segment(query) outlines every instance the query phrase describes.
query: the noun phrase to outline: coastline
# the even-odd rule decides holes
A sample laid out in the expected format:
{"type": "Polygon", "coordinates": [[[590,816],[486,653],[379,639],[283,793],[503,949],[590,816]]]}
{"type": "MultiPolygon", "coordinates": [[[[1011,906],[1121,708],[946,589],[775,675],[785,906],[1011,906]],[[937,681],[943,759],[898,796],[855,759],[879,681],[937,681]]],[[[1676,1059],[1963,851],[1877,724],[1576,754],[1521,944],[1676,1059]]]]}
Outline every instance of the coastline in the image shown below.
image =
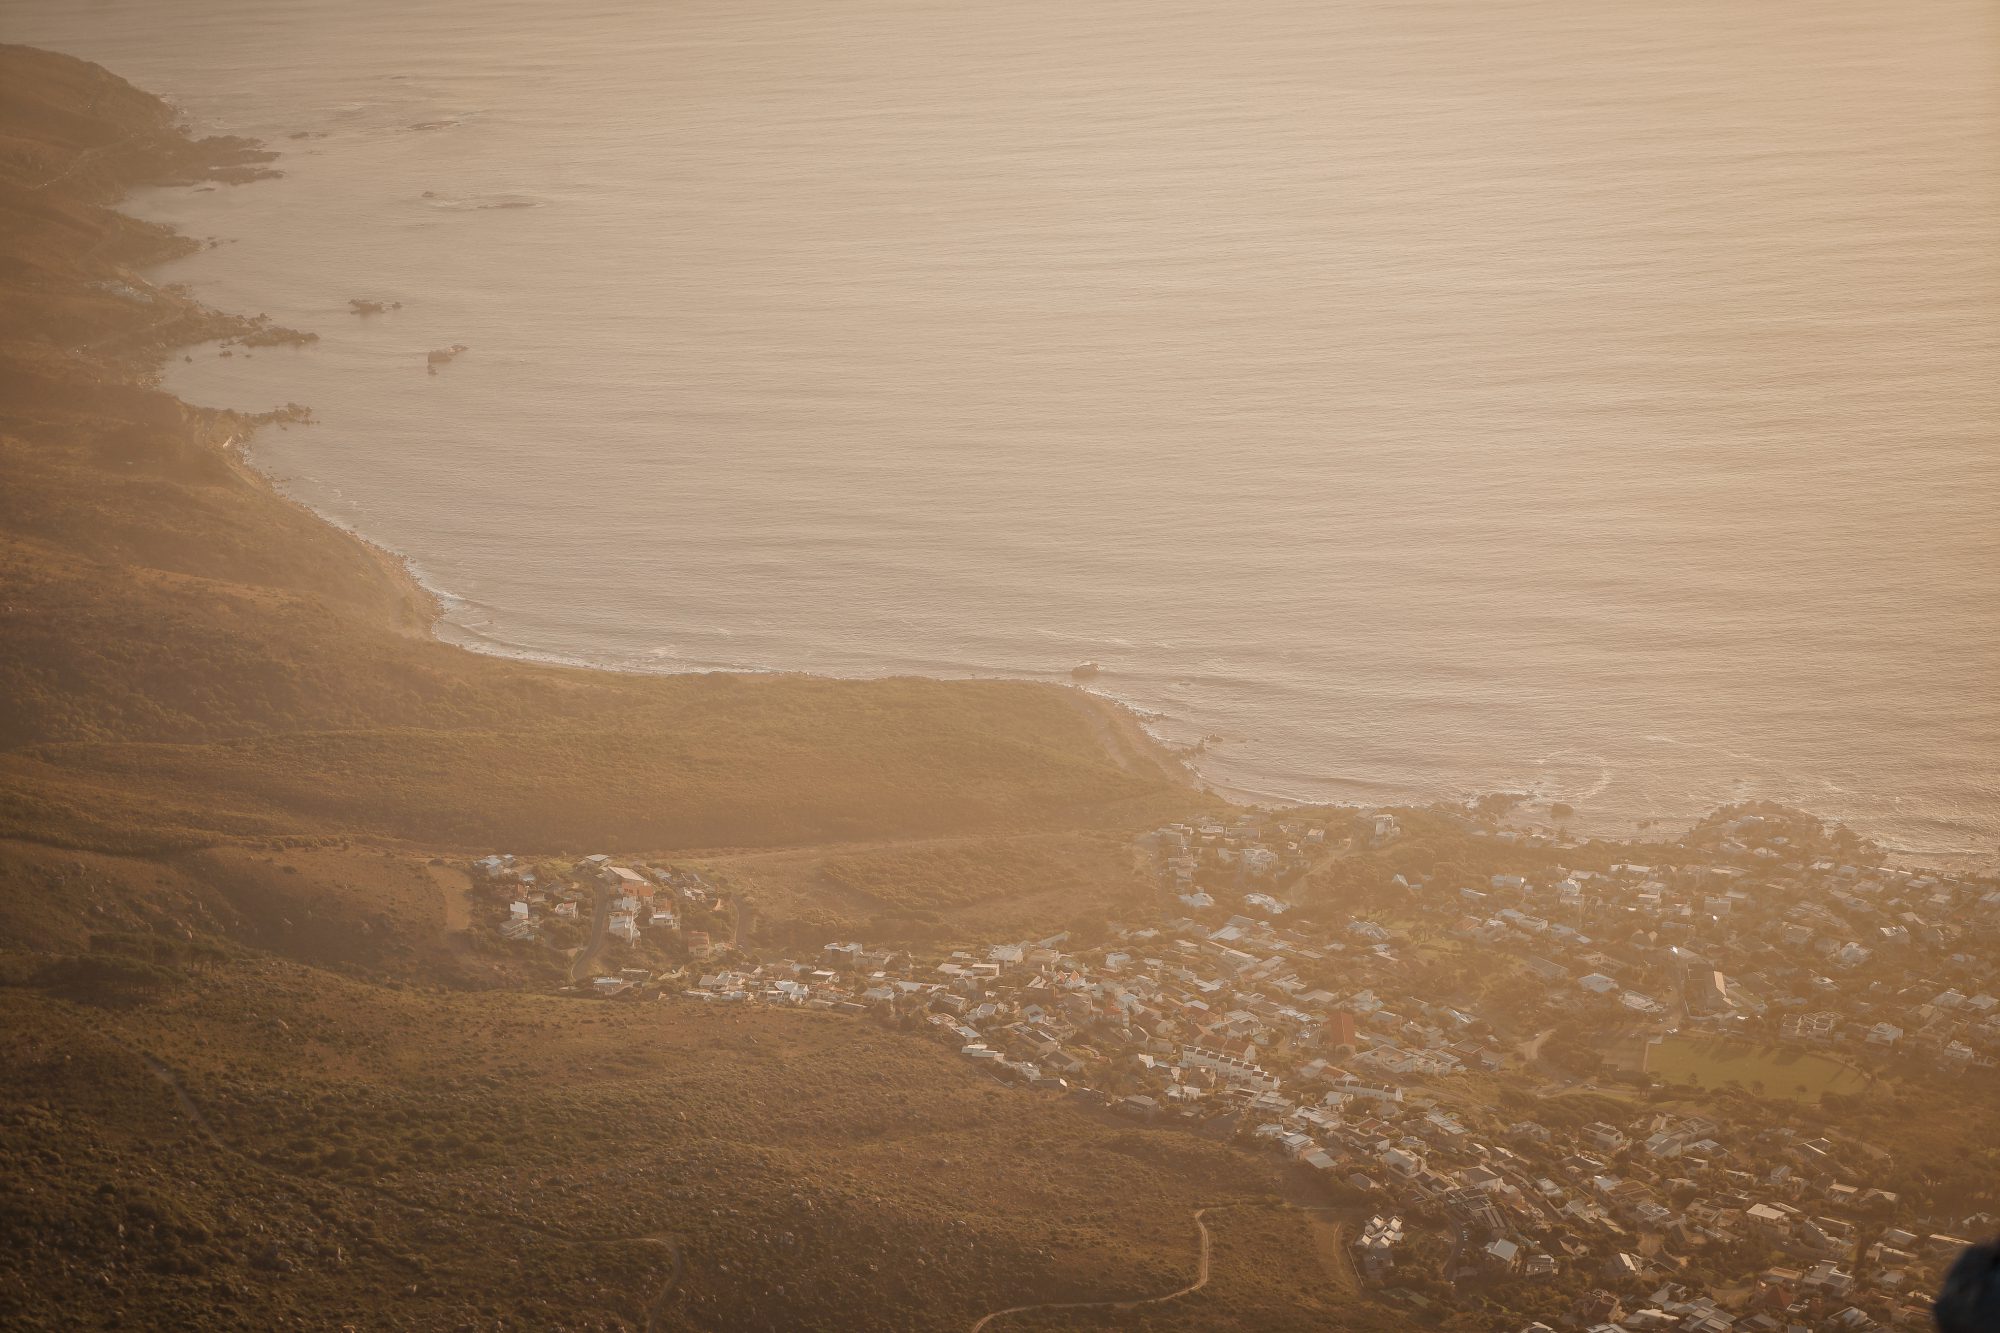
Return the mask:
{"type": "MultiPolygon", "coordinates": [[[[768,557],[761,595],[647,569],[638,535],[588,512],[615,540],[579,564],[586,583],[630,570],[660,593],[604,666],[457,642],[468,624],[545,643],[590,642],[591,600],[573,592],[540,618],[487,582],[508,547],[541,569],[580,535],[570,509],[535,532],[404,482],[398,459],[544,496],[486,451],[528,395],[467,376],[447,401],[345,361],[340,337],[286,364],[331,419],[311,436],[254,434],[312,419],[301,406],[252,415],[183,401],[246,402],[280,357],[166,374],[185,334],[306,338],[241,310],[323,270],[250,266],[250,245],[218,251],[198,290],[136,277],[176,235],[117,211],[186,136],[72,191],[165,106],[96,65],[0,44],[0,808],[0,1147],[13,1188],[0,1222],[0,1327],[989,1330],[1126,1320],[1213,1333],[1364,1333],[1588,1322],[1655,1294],[1674,1319],[1748,1310],[1918,1325],[1978,1221],[2000,1211],[2000,1181],[1969,1171],[2000,1123],[2000,876],[1898,875],[1863,836],[1753,798],[1632,837],[1527,836],[1565,803],[1686,791],[1627,765],[1632,749],[1514,759],[1476,728],[1390,726],[1365,749],[1359,712],[1311,706],[1266,672],[1234,677],[1280,724],[1240,728],[1131,660],[1058,680],[954,674],[963,656],[903,657],[901,677],[688,669],[676,620],[724,626],[698,648],[781,662],[816,636],[752,637],[790,589],[819,590],[805,543],[768,557]],[[1524,771],[1534,785],[1468,802],[1369,801],[1392,787],[1320,778],[1319,758],[1378,775],[1524,771]],[[1278,807],[1206,785],[1197,765],[1337,796],[1278,807]]],[[[829,598],[857,651],[795,660],[863,667],[898,640],[858,599],[829,598]]],[[[643,507],[731,515],[666,475],[621,477],[643,507]]],[[[410,49],[486,62],[465,27],[410,49]]],[[[275,190],[257,215],[287,229],[313,216],[275,190]]],[[[329,6],[319,32],[378,31],[329,6]]],[[[561,437],[533,433],[530,453],[566,464],[561,437]]]]}
{"type": "MultiPolygon", "coordinates": [[[[429,584],[416,569],[414,558],[374,539],[283,490],[251,456],[257,430],[274,423],[248,418],[232,409],[218,409],[233,420],[246,422],[220,451],[234,472],[245,482],[312,521],[341,534],[365,552],[406,597],[410,609],[399,621],[408,633],[462,651],[583,671],[640,676],[695,674],[775,675],[839,680],[792,668],[750,669],[736,667],[671,671],[650,671],[496,645],[489,648],[462,642],[439,631],[448,622],[450,591],[429,584]]],[[[1133,705],[1079,685],[996,676],[1059,690],[1074,697],[1085,711],[1102,717],[1104,747],[1121,769],[1171,776],[1176,781],[1201,781],[1201,774],[1193,760],[1151,732],[1133,705]]],[[[216,145],[212,161],[190,156],[187,167],[193,178],[234,186],[248,185],[281,173],[244,165],[282,160],[282,154],[255,140],[238,136],[212,136],[194,143],[216,145]]],[[[179,243],[140,266],[144,273],[182,256],[195,242],[170,228],[166,234],[179,243]]],[[[153,347],[150,374],[157,380],[175,353],[206,338],[153,347]]],[[[224,320],[241,320],[189,297],[189,309],[224,320]]],[[[195,128],[175,115],[174,132],[191,138],[195,128]]],[[[189,413],[209,411],[177,399],[189,413]]],[[[160,179],[153,186],[179,184],[179,179],[160,179]]]]}
{"type": "MultiPolygon", "coordinates": [[[[270,475],[259,468],[240,437],[237,448],[222,451],[229,466],[243,481],[313,522],[340,533],[371,561],[383,581],[392,588],[392,620],[399,633],[463,652],[560,669],[632,677],[660,677],[672,675],[750,675],[832,681],[841,678],[783,669],[745,671],[738,667],[690,668],[683,671],[649,670],[509,647],[466,642],[476,633],[450,634],[450,594],[428,584],[409,558],[283,491],[270,475]]],[[[1100,738],[1109,757],[1124,771],[1163,775],[1178,784],[1194,783],[1224,801],[1265,806],[1326,803],[1304,795],[1254,790],[1214,776],[1197,751],[1171,744],[1149,727],[1142,709],[1103,690],[1028,677],[972,675],[968,678],[1025,681],[1086,700],[1085,711],[1108,718],[1100,738]],[[1136,767],[1129,759],[1134,754],[1145,757],[1136,767]]],[[[241,182],[269,173],[261,164],[274,156],[246,140],[212,140],[230,145],[241,182]],[[258,157],[257,169],[246,171],[240,165],[245,153],[258,157]]],[[[1953,864],[1981,858],[1977,852],[1896,852],[1909,864],[1953,864]]],[[[1693,823],[1699,815],[1637,821],[1651,828],[1648,837],[1666,836],[1693,823]]],[[[182,342],[151,345],[152,372],[156,374],[182,342]]],[[[1596,836],[1631,836],[1606,824],[1593,829],[1596,836]]],[[[232,319],[191,301],[188,308],[217,319],[232,319]]],[[[917,677],[947,686],[957,678],[917,677]]],[[[167,249],[151,262],[162,262],[180,251],[167,249]]],[[[869,679],[902,679],[889,675],[869,679]]],[[[224,414],[241,422],[240,414],[224,414]]]]}
{"type": "Polygon", "coordinates": [[[248,455],[247,446],[254,431],[235,439],[230,447],[221,451],[234,472],[245,484],[259,489],[273,502],[288,507],[304,517],[342,534],[372,560],[384,578],[397,588],[408,609],[392,621],[411,637],[438,640],[437,628],[447,612],[442,598],[416,574],[408,557],[329,517],[302,501],[285,493],[248,455]]]}
{"type": "Polygon", "coordinates": [[[244,140],[192,140],[166,104],[96,65],[56,53],[0,46],[15,157],[0,167],[1,243],[17,264],[0,283],[0,435],[12,481],[0,518],[0,554],[11,590],[0,619],[0,836],[74,849],[154,856],[225,843],[277,845],[366,837],[438,848],[511,846],[524,851],[825,845],[846,841],[1133,827],[1215,805],[1144,748],[1132,731],[1117,748],[1074,691],[1008,681],[839,680],[791,675],[645,675],[539,664],[473,652],[438,637],[442,603],[404,558],[287,496],[232,443],[258,426],[300,420],[302,407],[264,415],[192,407],[158,387],[161,368],[176,349],[208,340],[307,336],[222,312],[136,275],[194,242],[116,209],[131,190],[200,169],[252,178],[270,159],[244,140]]]}
{"type": "MultiPolygon", "coordinates": [[[[1120,733],[1139,735],[1154,767],[1230,805],[1268,810],[1302,807],[1416,808],[1431,804],[1471,804],[1486,796],[1518,790],[1513,784],[1466,786],[1435,794],[1354,794],[1352,799],[1263,788],[1221,776],[1203,762],[1203,747],[1176,742],[1154,726],[1164,716],[1115,693],[1115,680],[1072,683],[1056,667],[1043,674],[969,668],[959,675],[885,669],[837,675],[788,666],[749,666],[734,662],[664,666],[622,662],[520,644],[463,625],[452,617],[453,594],[419,574],[413,558],[381,544],[300,499],[286,494],[247,457],[241,462],[282,500],[353,538],[386,562],[426,608],[424,624],[414,630],[467,653],[551,667],[640,678],[709,675],[785,677],[825,680],[925,679],[942,684],[970,680],[1012,681],[1062,691],[1114,716],[1120,733]]],[[[1670,812],[1643,808],[1602,817],[1587,799],[1568,797],[1580,810],[1561,830],[1551,818],[1534,819],[1524,812],[1509,817],[1508,826],[1520,830],[1640,844],[1671,843],[1730,799],[1699,801],[1670,812]]],[[[1868,834],[1896,863],[1904,868],[1965,871],[1993,864],[1996,854],[1976,847],[1910,847],[1883,840],[1880,834],[1868,834]]],[[[1760,792],[1742,797],[1815,810],[1810,801],[1770,797],[1760,792]]]]}

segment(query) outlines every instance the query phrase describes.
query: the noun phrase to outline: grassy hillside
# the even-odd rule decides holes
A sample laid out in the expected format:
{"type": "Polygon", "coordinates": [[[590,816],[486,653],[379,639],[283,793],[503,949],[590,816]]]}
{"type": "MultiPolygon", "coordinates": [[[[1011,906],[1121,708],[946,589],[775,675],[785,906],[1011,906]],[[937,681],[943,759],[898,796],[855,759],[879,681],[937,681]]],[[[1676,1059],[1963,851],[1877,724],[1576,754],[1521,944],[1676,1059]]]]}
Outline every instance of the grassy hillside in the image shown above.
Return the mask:
{"type": "MultiPolygon", "coordinates": [[[[1379,1328],[1383,1313],[1355,1295],[1330,1218],[1293,1212],[1271,1160],[1171,1129],[1145,1129],[1066,1098],[1001,1085],[923,1034],[829,1013],[662,1002],[604,1003],[512,989],[518,970],[485,935],[450,930],[452,878],[410,853],[364,845],[211,849],[133,858],[0,841],[0,1181],[0,1326],[19,1327],[734,1329],[967,1329],[980,1315],[1026,1303],[1138,1299],[1185,1286],[1195,1260],[1193,1210],[1218,1206],[1213,1288],[1136,1326],[1221,1329],[1379,1328]]],[[[993,1327],[1103,1327],[1023,1313],[993,1327]]]]}
{"type": "Polygon", "coordinates": [[[12,1073],[0,1093],[0,1169],[13,1186],[0,1201],[0,1324],[32,1326],[190,1326],[667,1328],[965,1328],[982,1312],[1027,1300],[1143,1294],[1172,1284],[1191,1262],[1190,1210],[1270,1188],[1264,1170],[1231,1150],[1172,1132],[1136,1130],[1000,1086],[922,1040],[839,1017],[661,1004],[597,1005],[535,995],[423,992],[356,983],[273,960],[184,957],[133,969],[123,1001],[79,1003],[60,968],[0,988],[0,1056],[12,1073]]]}
{"type": "Polygon", "coordinates": [[[1121,832],[1087,831],[951,838],[742,854],[693,862],[752,906],[757,942],[820,945],[830,938],[856,936],[883,943],[1030,937],[1068,928],[1101,929],[1106,919],[1156,904],[1159,889],[1135,867],[1131,839],[1121,832]]]}

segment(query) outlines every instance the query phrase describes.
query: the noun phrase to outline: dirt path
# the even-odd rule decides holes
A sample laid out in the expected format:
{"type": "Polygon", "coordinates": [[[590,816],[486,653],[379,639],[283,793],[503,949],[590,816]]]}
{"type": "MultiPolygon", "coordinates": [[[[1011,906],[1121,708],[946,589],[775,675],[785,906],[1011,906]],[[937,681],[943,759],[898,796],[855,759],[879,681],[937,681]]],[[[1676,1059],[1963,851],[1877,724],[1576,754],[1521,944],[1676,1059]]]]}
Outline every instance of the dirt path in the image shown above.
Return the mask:
{"type": "Polygon", "coordinates": [[[672,1262],[670,1270],[654,1299],[647,1308],[644,1327],[645,1333],[654,1333],[684,1270],[684,1256],[677,1237],[663,1235],[644,1238],[664,1245],[668,1248],[672,1262]]]}
{"type": "Polygon", "coordinates": [[[1535,1036],[1518,1047],[1518,1055],[1524,1067],[1535,1063],[1539,1058],[1543,1044],[1554,1032],[1553,1027],[1538,1032],[1535,1036]]]}
{"type": "Polygon", "coordinates": [[[610,899],[605,889],[601,885],[593,884],[594,903],[592,932],[588,943],[577,953],[570,966],[569,980],[572,986],[589,974],[588,970],[602,951],[608,929],[610,899]]]}
{"type": "Polygon", "coordinates": [[[452,866],[427,865],[426,870],[440,892],[444,927],[447,932],[463,932],[469,930],[472,924],[471,907],[472,880],[464,870],[452,866]]]}
{"type": "Polygon", "coordinates": [[[1192,1216],[1198,1231],[1199,1247],[1195,1280],[1188,1285],[1158,1296],[1125,1300],[1054,1303],[1037,1303],[1004,1308],[983,1316],[972,1325],[968,1333],[981,1333],[989,1324],[1007,1315],[1035,1311],[1090,1309],[1128,1310],[1171,1301],[1198,1291],[1208,1284],[1211,1274],[1212,1240],[1204,1218],[1209,1207],[1195,1209],[1192,1216]]]}
{"type": "Polygon", "coordinates": [[[1360,848],[1358,840],[1351,835],[1338,846],[1328,850],[1298,873],[1291,882],[1288,892],[1304,886],[1315,877],[1342,860],[1356,855],[1360,848]]]}
{"type": "Polygon", "coordinates": [[[1313,1216],[1307,1222],[1323,1268],[1336,1285],[1351,1295],[1360,1290],[1360,1277],[1354,1265],[1349,1245],[1350,1225],[1338,1216],[1341,1210],[1330,1207],[1322,1208],[1301,1206],[1298,1211],[1316,1214],[1331,1213],[1335,1217],[1313,1216]]]}
{"type": "MultiPolygon", "coordinates": [[[[40,192],[66,179],[87,162],[99,156],[124,146],[138,137],[137,131],[125,135],[115,141],[79,151],[63,169],[55,175],[39,183],[26,185],[25,189],[40,192]]],[[[92,107],[86,110],[85,114],[94,109],[97,98],[93,98],[92,107]]]]}
{"type": "MultiPolygon", "coordinates": [[[[1094,1309],[1127,1310],[1165,1303],[1197,1292],[1209,1284],[1212,1268],[1212,1238],[1204,1217],[1209,1213],[1229,1208],[1272,1207],[1308,1214],[1340,1214],[1342,1210],[1333,1206],[1311,1205],[1272,1200],[1247,1200],[1239,1202],[1207,1205],[1192,1211],[1199,1242],[1195,1280],[1184,1287],[1153,1297],[1099,1301],[1025,1304],[993,1311],[979,1318],[967,1333],[982,1333],[990,1324],[1008,1315],[1038,1311],[1094,1309]]],[[[1345,1249],[1345,1224],[1336,1221],[1331,1238],[1338,1273],[1350,1290],[1358,1290],[1360,1280],[1345,1249]]]]}
{"type": "Polygon", "coordinates": [[[170,1089],[181,1112],[212,1145],[225,1152],[234,1152],[218,1136],[197,1105],[186,1092],[172,1070],[162,1062],[147,1054],[138,1053],[140,1058],[152,1074],[170,1089]]]}

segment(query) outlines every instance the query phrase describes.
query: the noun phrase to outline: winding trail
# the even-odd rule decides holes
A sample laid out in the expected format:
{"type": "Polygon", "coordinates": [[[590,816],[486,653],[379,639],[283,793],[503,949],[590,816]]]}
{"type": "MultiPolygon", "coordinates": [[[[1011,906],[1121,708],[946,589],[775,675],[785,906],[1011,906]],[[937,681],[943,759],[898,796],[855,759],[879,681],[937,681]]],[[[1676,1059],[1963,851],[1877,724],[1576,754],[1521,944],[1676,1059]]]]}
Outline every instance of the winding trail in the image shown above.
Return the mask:
{"type": "Polygon", "coordinates": [[[647,1308],[643,1333],[656,1333],[661,1318],[684,1271],[684,1254],[677,1238],[669,1235],[662,1235],[641,1238],[667,1246],[672,1261],[670,1270],[654,1298],[647,1308]]]}
{"type": "MultiPolygon", "coordinates": [[[[1176,1290],[1152,1297],[1095,1301],[1025,1304],[996,1310],[980,1317],[967,1333],[983,1333],[991,1323],[1009,1315],[1039,1311],[1094,1309],[1128,1310],[1166,1303],[1197,1292],[1209,1283],[1212,1271],[1212,1237],[1204,1218],[1209,1212],[1233,1208],[1273,1207],[1295,1212],[1340,1214],[1342,1210],[1336,1206],[1303,1204],[1282,1200],[1252,1200],[1205,1205],[1192,1211],[1192,1218],[1197,1228],[1199,1244],[1195,1280],[1176,1290]]],[[[1336,1261],[1345,1283],[1358,1287],[1359,1279],[1342,1247],[1336,1261]]],[[[1344,1242],[1344,1234],[1336,1232],[1337,1242],[1344,1242]]]]}
{"type": "Polygon", "coordinates": [[[234,1155],[234,1151],[220,1138],[197,1105],[187,1093],[170,1067],[149,1054],[136,1052],[153,1076],[168,1086],[181,1112],[212,1145],[220,1150],[234,1155]]]}
{"type": "MultiPolygon", "coordinates": [[[[139,131],[133,131],[111,142],[80,150],[60,172],[38,183],[28,184],[24,187],[32,192],[44,190],[66,179],[87,162],[97,157],[122,147],[139,137],[139,131]]],[[[86,116],[93,112],[101,94],[99,94],[85,111],[86,116]]]]}
{"type": "Polygon", "coordinates": [[[1198,1231],[1199,1249],[1195,1280],[1188,1285],[1161,1295],[1137,1299],[1054,1303],[1036,1303],[1004,1308],[984,1315],[971,1326],[969,1333],[981,1333],[992,1322],[1008,1315],[1033,1311],[1092,1309],[1128,1310],[1168,1302],[1198,1291],[1208,1284],[1211,1274],[1212,1242],[1204,1217],[1211,1207],[1225,1207],[1233,1205],[1213,1205],[1194,1210],[1192,1216],[1198,1231]]]}

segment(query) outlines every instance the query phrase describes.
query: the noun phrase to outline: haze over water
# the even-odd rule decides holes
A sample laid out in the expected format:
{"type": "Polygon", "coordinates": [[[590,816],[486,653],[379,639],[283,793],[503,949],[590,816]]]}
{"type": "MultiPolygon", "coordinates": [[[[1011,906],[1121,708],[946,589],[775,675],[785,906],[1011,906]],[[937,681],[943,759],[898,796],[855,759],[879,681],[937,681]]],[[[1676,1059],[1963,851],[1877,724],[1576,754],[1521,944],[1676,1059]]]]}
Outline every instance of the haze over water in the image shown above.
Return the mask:
{"type": "Polygon", "coordinates": [[[238,189],[157,192],[138,208],[225,244],[155,275],[323,335],[318,346],[182,364],[169,385],[194,401],[254,408],[301,400],[322,424],[259,438],[254,457],[300,499],[409,557],[450,602],[446,636],[493,649],[643,669],[738,668],[1060,677],[1087,658],[1170,739],[1212,736],[1200,769],[1219,788],[1274,797],[1397,802],[1529,786],[1607,832],[1753,795],[1794,802],[1911,849],[1990,851],[2000,834],[2000,454],[2000,149],[1989,3],[1495,3],[656,3],[4,1],[4,36],[82,54],[179,103],[206,129],[269,139],[286,177],[238,189]],[[352,296],[405,303],[366,321],[346,313],[352,296]],[[457,342],[471,350],[431,377],[424,352],[457,342]]]}

